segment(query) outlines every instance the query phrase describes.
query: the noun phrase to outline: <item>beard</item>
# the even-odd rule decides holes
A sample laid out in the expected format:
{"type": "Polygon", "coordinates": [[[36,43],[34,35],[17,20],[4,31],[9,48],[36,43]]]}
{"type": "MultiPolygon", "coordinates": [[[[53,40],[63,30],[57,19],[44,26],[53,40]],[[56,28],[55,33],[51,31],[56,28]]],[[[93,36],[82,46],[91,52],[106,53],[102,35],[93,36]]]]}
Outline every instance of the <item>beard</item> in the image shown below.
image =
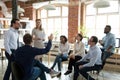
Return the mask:
{"type": "Polygon", "coordinates": [[[20,28],[15,28],[17,30],[20,28]]]}

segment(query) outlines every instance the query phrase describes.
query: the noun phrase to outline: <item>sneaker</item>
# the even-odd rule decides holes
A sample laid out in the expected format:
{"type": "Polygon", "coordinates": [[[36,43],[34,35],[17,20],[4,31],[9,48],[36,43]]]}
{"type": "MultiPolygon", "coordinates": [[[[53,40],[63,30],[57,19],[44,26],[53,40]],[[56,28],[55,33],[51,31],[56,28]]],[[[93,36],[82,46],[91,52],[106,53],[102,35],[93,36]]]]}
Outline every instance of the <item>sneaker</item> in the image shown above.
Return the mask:
{"type": "Polygon", "coordinates": [[[73,71],[69,70],[65,72],[64,75],[67,75],[71,73],[73,71]]]}
{"type": "Polygon", "coordinates": [[[62,72],[58,72],[54,70],[51,70],[50,74],[51,76],[51,78],[53,78],[60,75],[61,73],[62,72]]]}

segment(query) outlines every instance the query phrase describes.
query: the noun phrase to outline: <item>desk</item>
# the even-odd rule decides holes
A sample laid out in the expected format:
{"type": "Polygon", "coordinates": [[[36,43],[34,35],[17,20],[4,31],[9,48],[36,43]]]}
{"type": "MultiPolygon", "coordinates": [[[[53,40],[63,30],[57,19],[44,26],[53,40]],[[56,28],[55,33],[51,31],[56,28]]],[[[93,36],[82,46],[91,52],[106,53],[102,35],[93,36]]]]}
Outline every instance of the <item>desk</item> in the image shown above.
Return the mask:
{"type": "Polygon", "coordinates": [[[5,48],[1,48],[1,55],[2,61],[5,57],[3,55],[5,52],[5,48]]]}

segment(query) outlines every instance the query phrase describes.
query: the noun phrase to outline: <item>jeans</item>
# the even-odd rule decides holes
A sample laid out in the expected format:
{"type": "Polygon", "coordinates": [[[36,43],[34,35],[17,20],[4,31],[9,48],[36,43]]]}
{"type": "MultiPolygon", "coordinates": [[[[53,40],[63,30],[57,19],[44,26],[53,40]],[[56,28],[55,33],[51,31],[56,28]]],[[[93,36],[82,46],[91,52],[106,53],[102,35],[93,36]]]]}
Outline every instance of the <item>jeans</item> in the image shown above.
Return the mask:
{"type": "Polygon", "coordinates": [[[102,53],[102,60],[105,60],[110,57],[113,53],[105,51],[102,53]]]}
{"type": "Polygon", "coordinates": [[[87,72],[89,71],[96,70],[100,70],[102,66],[103,65],[96,65],[89,67],[84,67],[80,69],[79,70],[79,65],[82,65],[87,63],[89,62],[84,61],[78,62],[77,62],[74,69],[75,69],[74,74],[73,80],[77,80],[77,79],[79,75],[79,72],[84,78],[85,76],[86,80],[96,80],[90,76],[87,72]]]}
{"type": "Polygon", "coordinates": [[[106,62],[106,59],[110,57],[113,53],[104,51],[102,54],[102,62],[103,66],[102,64],[102,69],[103,69],[106,62]]]}
{"type": "Polygon", "coordinates": [[[50,73],[51,69],[50,69],[44,65],[44,64],[37,60],[34,60],[34,66],[39,67],[41,70],[47,72],[45,73],[50,73]]]}
{"type": "Polygon", "coordinates": [[[58,70],[61,71],[61,62],[63,61],[67,61],[68,59],[68,54],[66,53],[58,55],[57,56],[52,67],[52,70],[54,68],[57,63],[58,63],[58,70]]]}
{"type": "Polygon", "coordinates": [[[104,61],[108,58],[113,54],[112,52],[108,52],[101,48],[102,54],[102,60],[104,61]]]}
{"type": "MultiPolygon", "coordinates": [[[[26,79],[26,80],[36,80],[39,77],[41,80],[46,80],[46,76],[45,76],[45,73],[40,68],[36,67],[34,67],[32,71],[31,77],[28,78],[28,79],[26,79]]],[[[24,79],[25,80],[25,79],[24,79]]]]}
{"type": "MultiPolygon", "coordinates": [[[[8,60],[8,65],[6,71],[4,75],[3,80],[9,80],[11,72],[12,72],[11,67],[11,63],[14,59],[13,55],[14,54],[10,55],[5,51],[5,55],[8,60]]],[[[14,80],[13,74],[12,76],[12,80],[14,80]]],[[[15,50],[12,50],[12,54],[14,51],[15,50]]]]}

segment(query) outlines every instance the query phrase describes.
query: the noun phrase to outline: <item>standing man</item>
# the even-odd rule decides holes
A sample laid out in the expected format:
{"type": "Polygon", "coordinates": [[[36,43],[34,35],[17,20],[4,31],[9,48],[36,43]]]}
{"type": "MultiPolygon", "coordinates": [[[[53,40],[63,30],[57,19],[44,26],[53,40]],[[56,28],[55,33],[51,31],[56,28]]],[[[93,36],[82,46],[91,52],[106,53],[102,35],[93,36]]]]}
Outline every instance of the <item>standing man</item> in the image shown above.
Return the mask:
{"type": "Polygon", "coordinates": [[[102,62],[101,57],[102,52],[101,52],[100,48],[96,45],[98,41],[98,38],[96,36],[92,36],[89,41],[90,48],[88,52],[81,60],[77,62],[74,69],[75,69],[74,73],[74,77],[73,80],[77,80],[77,79],[79,75],[79,72],[84,78],[85,76],[86,80],[96,80],[90,76],[87,72],[89,71],[96,70],[100,70],[102,66],[102,62]]]}
{"type": "MultiPolygon", "coordinates": [[[[18,36],[19,38],[18,30],[20,26],[20,24],[19,19],[12,19],[11,22],[11,26],[9,30],[5,33],[4,39],[5,53],[6,57],[8,60],[8,65],[5,73],[4,76],[3,80],[9,80],[10,75],[11,71],[11,62],[14,58],[13,57],[13,53],[18,47],[18,38],[19,40],[18,36]]],[[[14,80],[13,77],[12,75],[12,80],[14,80]]]]}
{"type": "Polygon", "coordinates": [[[104,36],[102,40],[99,40],[99,42],[103,47],[102,51],[103,53],[103,60],[105,60],[113,54],[115,50],[115,43],[116,45],[115,39],[115,35],[111,33],[110,34],[111,28],[111,26],[110,25],[106,25],[106,26],[104,30],[105,35],[106,34],[105,38],[104,36]]]}

